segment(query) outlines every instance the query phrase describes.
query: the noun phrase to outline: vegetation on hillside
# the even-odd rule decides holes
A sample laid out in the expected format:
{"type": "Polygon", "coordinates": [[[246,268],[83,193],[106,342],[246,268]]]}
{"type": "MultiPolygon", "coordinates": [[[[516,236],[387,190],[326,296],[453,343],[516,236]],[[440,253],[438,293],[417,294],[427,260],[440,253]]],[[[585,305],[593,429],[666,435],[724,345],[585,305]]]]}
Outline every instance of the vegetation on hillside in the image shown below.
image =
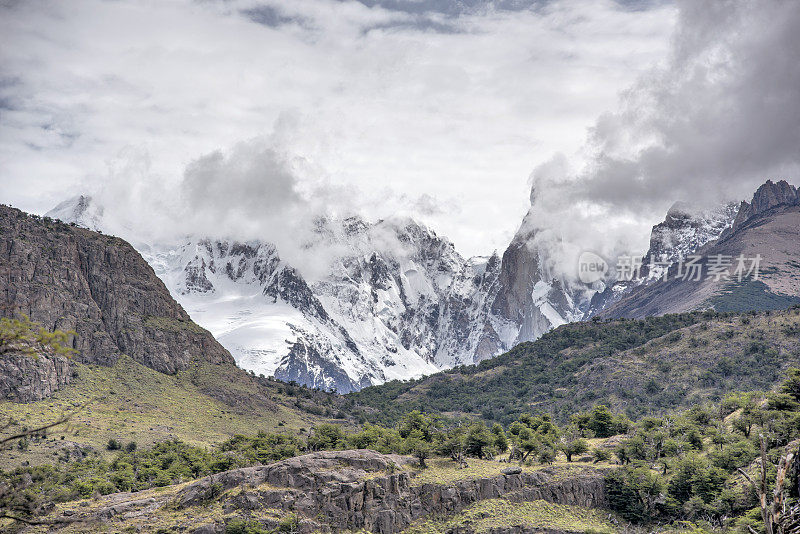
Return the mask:
{"type": "Polygon", "coordinates": [[[72,332],[66,332],[59,330],[51,331],[32,321],[27,316],[23,315],[18,318],[0,318],[0,356],[13,352],[20,353],[35,357],[45,354],[49,355],[70,356],[74,354],[75,350],[68,346],[70,338],[76,334],[72,332]]]}
{"type": "MultiPolygon", "coordinates": [[[[792,368],[778,389],[763,396],[753,393],[728,395],[718,406],[696,407],[677,415],[643,418],[635,424],[614,451],[621,466],[606,476],[607,493],[611,507],[626,519],[635,523],[660,523],[681,520],[701,521],[712,528],[734,528],[746,533],[751,528],[764,531],[764,522],[758,496],[764,493],[767,506],[780,494],[788,506],[798,499],[800,464],[793,464],[786,478],[776,477],[780,465],[791,461],[791,455],[797,456],[800,436],[800,370],[792,368]],[[783,482],[777,489],[776,480],[783,482]]],[[[781,505],[778,515],[785,513],[781,505]]]]}
{"type": "Polygon", "coordinates": [[[800,297],[774,293],[763,281],[747,279],[739,282],[730,281],[716,294],[708,300],[708,304],[719,312],[740,312],[774,310],[784,309],[800,303],[800,297]]]}
{"type": "MultiPolygon", "coordinates": [[[[468,477],[495,476],[510,462],[527,469],[553,465],[567,473],[577,465],[596,465],[606,469],[606,490],[610,506],[621,519],[646,528],[685,521],[709,530],[759,531],[771,518],[759,503],[759,493],[770,510],[792,509],[800,497],[799,464],[789,464],[800,443],[800,370],[785,367],[800,355],[800,308],[784,312],[735,315],[703,312],[637,321],[592,322],[568,325],[493,360],[410,383],[393,383],[342,398],[260,377],[230,382],[213,367],[203,366],[169,377],[123,357],[114,368],[78,366],[78,380],[51,399],[25,405],[6,403],[6,429],[22,430],[0,467],[0,511],[30,522],[46,515],[53,504],[125,491],[144,492],[238,467],[265,464],[311,451],[365,449],[415,456],[420,471],[412,483],[450,483],[468,477]],[[260,393],[268,418],[204,397],[203,390],[222,384],[234,399],[260,393]],[[104,399],[62,427],[26,433],[60,412],[99,398],[104,399]],[[354,411],[366,420],[359,426],[299,415],[298,407],[327,416],[354,411]],[[627,411],[601,401],[619,379],[630,391],[627,411]],[[673,396],[680,378],[696,389],[692,395],[673,396]],[[595,396],[573,394],[583,384],[592,385],[595,396]],[[671,402],[694,405],[683,411],[663,409],[671,402]],[[375,407],[387,407],[385,415],[365,406],[365,399],[375,407]],[[777,507],[770,504],[779,494],[786,497],[777,507]],[[747,392],[734,391],[755,384],[764,385],[747,392]],[[25,459],[35,459],[37,465],[19,465],[25,459]]],[[[553,510],[499,502],[476,508],[478,514],[493,510],[532,524],[553,510]]],[[[434,531],[459,524],[458,517],[419,526],[434,531]]],[[[258,525],[232,523],[232,527],[258,532],[258,525]]]]}
{"type": "MultiPolygon", "coordinates": [[[[464,477],[497,476],[506,461],[524,466],[555,465],[569,473],[569,465],[602,465],[606,470],[606,492],[611,509],[633,525],[651,526],[686,521],[710,530],[731,529],[744,532],[764,528],[758,494],[760,490],[750,482],[765,478],[768,506],[773,498],[776,471],[788,452],[796,452],[800,443],[800,369],[789,369],[785,380],[772,392],[730,393],[719,403],[693,407],[683,412],[642,418],[634,422],[602,405],[572,415],[566,423],[558,425],[546,414],[524,414],[507,426],[474,421],[466,424],[438,419],[417,411],[406,413],[398,424],[388,427],[366,423],[355,431],[330,423],[319,424],[305,437],[293,432],[260,432],[254,436],[237,435],[213,447],[197,447],[172,439],[143,450],[133,444],[110,439],[105,448],[114,451],[110,459],[98,454],[76,461],[64,456],[55,465],[19,468],[0,474],[0,479],[13,497],[0,505],[18,509],[30,506],[30,519],[47,510],[48,504],[123,491],[139,491],[171,485],[240,466],[264,464],[310,451],[364,448],[416,456],[421,471],[413,483],[452,483],[464,477]]],[[[556,510],[528,503],[522,507],[501,501],[479,505],[475,510],[502,510],[505,517],[533,524],[556,510]]],[[[793,464],[783,484],[788,508],[799,499],[797,471],[793,464]]],[[[458,524],[460,516],[441,522],[419,524],[419,531],[433,531],[458,524]]],[[[593,515],[588,523],[595,524],[599,516],[593,515]]]]}
{"type": "Polygon", "coordinates": [[[597,404],[605,404],[634,418],[665,412],[707,401],[718,402],[726,392],[768,389],[789,365],[800,365],[800,306],[785,311],[739,314],[705,311],[634,320],[594,321],[564,325],[544,335],[535,342],[521,344],[504,354],[472,366],[462,366],[416,380],[390,382],[347,395],[363,420],[387,424],[397,421],[402,414],[414,409],[456,417],[467,416],[508,424],[525,412],[548,411],[560,422],[568,421],[571,415],[597,404]]]}

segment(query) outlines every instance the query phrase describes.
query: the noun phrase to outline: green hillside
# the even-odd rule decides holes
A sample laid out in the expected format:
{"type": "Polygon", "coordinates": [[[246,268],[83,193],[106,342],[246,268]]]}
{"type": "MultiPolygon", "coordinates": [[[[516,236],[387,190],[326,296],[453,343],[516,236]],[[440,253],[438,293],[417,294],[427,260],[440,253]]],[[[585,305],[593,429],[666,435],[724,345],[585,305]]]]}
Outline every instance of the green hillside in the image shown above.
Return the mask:
{"type": "Polygon", "coordinates": [[[800,364],[800,306],[785,311],[739,313],[697,312],[634,320],[595,321],[565,325],[546,334],[535,342],[520,344],[509,352],[474,366],[462,366],[417,380],[391,382],[352,393],[346,397],[361,408],[355,411],[365,420],[393,422],[404,413],[414,409],[451,416],[476,416],[507,424],[525,412],[548,411],[563,421],[576,412],[585,410],[596,404],[606,404],[632,418],[687,407],[707,400],[716,401],[729,391],[763,390],[770,387],[787,367],[800,364]]]}
{"type": "Polygon", "coordinates": [[[236,434],[251,434],[257,431],[289,431],[302,436],[316,424],[326,419],[324,414],[341,415],[335,407],[336,397],[274,382],[265,384],[237,369],[222,365],[199,365],[174,376],[162,374],[123,356],[113,367],[78,365],[74,381],[50,398],[30,403],[0,402],[4,428],[0,432],[0,437],[54,421],[64,414],[75,412],[67,424],[28,441],[25,450],[15,449],[0,456],[0,469],[28,463],[34,465],[98,452],[105,455],[108,440],[116,440],[124,444],[135,441],[139,447],[147,447],[165,440],[178,439],[192,445],[204,447],[219,443],[236,434]],[[226,404],[204,392],[210,383],[223,384],[230,402],[226,404]]]}

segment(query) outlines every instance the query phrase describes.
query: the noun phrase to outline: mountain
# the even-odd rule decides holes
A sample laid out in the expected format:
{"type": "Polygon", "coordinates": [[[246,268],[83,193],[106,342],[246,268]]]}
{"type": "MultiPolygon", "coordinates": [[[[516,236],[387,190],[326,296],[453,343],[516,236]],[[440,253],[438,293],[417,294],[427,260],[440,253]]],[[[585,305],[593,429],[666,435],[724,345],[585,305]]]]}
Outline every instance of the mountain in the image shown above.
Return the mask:
{"type": "MultiPolygon", "coordinates": [[[[475,363],[503,352],[519,342],[534,339],[552,327],[577,318],[573,304],[556,282],[538,274],[539,267],[524,239],[518,237],[502,256],[463,258],[450,241],[409,218],[392,218],[370,223],[356,216],[340,219],[320,217],[314,221],[313,232],[297,243],[307,257],[313,257],[323,275],[304,276],[305,265],[293,265],[284,260],[274,244],[264,241],[246,241],[189,236],[177,245],[131,240],[193,319],[216,335],[242,368],[319,388],[348,392],[389,380],[416,377],[456,365],[475,363]]],[[[58,205],[48,216],[98,229],[105,227],[103,208],[86,195],[58,205]]]]}
{"type": "Polygon", "coordinates": [[[47,219],[40,219],[6,206],[0,206],[0,273],[4,288],[0,296],[0,316],[11,317],[21,313],[52,330],[75,331],[69,342],[78,351],[77,360],[86,363],[112,365],[122,353],[157,371],[173,374],[200,360],[216,364],[233,362],[231,356],[209,333],[192,322],[188,314],[171,297],[163,283],[134,248],[123,240],[47,219]]]}
{"type": "MultiPolygon", "coordinates": [[[[792,286],[795,224],[788,214],[768,229],[750,230],[753,220],[771,216],[780,206],[791,207],[797,198],[796,189],[785,183],[766,182],[751,203],[725,205],[708,210],[677,202],[651,233],[650,246],[637,277],[612,283],[601,292],[558,273],[551,265],[547,233],[532,228],[530,211],[502,256],[463,258],[449,240],[410,218],[391,218],[370,223],[358,217],[315,219],[311,233],[298,238],[290,263],[272,242],[187,236],[178,243],[152,243],[133,235],[130,239],[192,318],[215,335],[245,370],[311,386],[345,393],[396,379],[412,378],[494,357],[525,341],[533,341],[557,326],[602,314],[609,317],[639,317],[711,307],[722,310],[761,308],[783,308],[795,301],[792,286]],[[663,282],[663,274],[675,273],[685,258],[704,250],[706,255],[762,254],[765,268],[761,280],[748,279],[741,284],[663,282]],[[752,248],[744,245],[748,240],[761,244],[752,248]]],[[[99,230],[106,227],[105,210],[90,197],[81,196],[59,205],[47,215],[99,230]]]]}
{"type": "MultiPolygon", "coordinates": [[[[327,415],[338,415],[341,398],[256,377],[237,367],[230,353],[206,330],[195,324],[149,265],[131,245],[121,239],[0,205],[0,410],[5,420],[0,436],[52,422],[62,414],[77,411],[60,440],[45,436],[31,442],[25,460],[53,462],[53,455],[64,454],[72,458],[83,458],[88,450],[102,451],[110,439],[135,440],[142,445],[178,438],[200,444],[212,444],[252,429],[307,429],[327,415]],[[67,331],[66,346],[76,351],[71,355],[8,333],[15,328],[38,335],[39,329],[67,331]],[[15,317],[23,319],[17,324],[10,322],[15,317]]],[[[14,452],[3,455],[0,470],[21,460],[14,452]]]]}
{"type": "Polygon", "coordinates": [[[732,226],[739,209],[737,203],[730,203],[709,209],[700,208],[679,200],[670,207],[663,222],[652,227],[648,251],[641,259],[641,269],[629,279],[618,280],[592,296],[590,308],[585,313],[584,319],[591,318],[626,297],[635,289],[660,281],[670,266],[690,256],[703,246],[718,239],[722,233],[732,226]]]}
{"type": "Polygon", "coordinates": [[[634,318],[708,308],[724,311],[742,311],[756,309],[780,309],[800,301],[800,240],[797,232],[800,227],[800,196],[796,188],[784,181],[777,182],[767,181],[755,193],[751,202],[742,202],[737,211],[735,219],[720,233],[719,238],[708,242],[691,252],[698,257],[699,277],[685,265],[675,263],[668,267],[665,278],[650,277],[650,283],[634,285],[615,301],[607,304],[600,314],[605,317],[625,317],[634,318]],[[741,277],[736,273],[741,264],[738,258],[742,258],[741,277]]]}
{"type": "Polygon", "coordinates": [[[732,226],[739,209],[737,203],[728,203],[712,209],[703,209],[678,201],[668,211],[664,221],[652,227],[649,249],[642,260],[642,276],[649,280],[657,279],[663,274],[663,270],[681,259],[689,256],[706,244],[719,238],[726,229],[732,226]],[[652,260],[654,269],[649,268],[652,260]]]}
{"type": "Polygon", "coordinates": [[[491,325],[496,327],[498,332],[502,332],[499,343],[493,347],[491,357],[519,343],[534,340],[553,328],[580,319],[588,302],[589,288],[572,289],[568,281],[548,272],[546,251],[535,244],[536,232],[529,229],[529,212],[503,255],[497,290],[492,296],[491,315],[491,325]]]}

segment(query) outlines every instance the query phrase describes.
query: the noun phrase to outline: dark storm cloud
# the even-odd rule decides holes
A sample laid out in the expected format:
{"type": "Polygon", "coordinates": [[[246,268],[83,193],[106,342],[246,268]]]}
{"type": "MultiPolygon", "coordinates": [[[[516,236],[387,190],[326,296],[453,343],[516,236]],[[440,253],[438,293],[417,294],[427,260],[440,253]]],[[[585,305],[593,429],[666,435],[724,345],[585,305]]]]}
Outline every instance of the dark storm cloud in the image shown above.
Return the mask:
{"type": "MultiPolygon", "coordinates": [[[[800,156],[800,2],[775,0],[767,2],[718,1],[714,2],[680,2],[680,15],[669,66],[648,75],[623,95],[620,110],[601,116],[590,133],[588,164],[568,186],[557,186],[564,198],[579,199],[641,213],[662,207],[665,200],[692,199],[708,203],[747,197],[758,184],[769,178],[797,179],[800,156]]],[[[542,171],[535,172],[534,181],[540,190],[546,188],[542,171]]]]}
{"type": "Polygon", "coordinates": [[[731,0],[700,2],[686,0],[679,3],[679,17],[667,62],[642,77],[621,94],[618,110],[601,115],[590,130],[588,141],[574,162],[561,153],[536,168],[532,175],[531,208],[520,233],[541,249],[554,271],[570,276],[582,250],[596,251],[611,259],[621,254],[645,252],[651,226],[662,220],[669,206],[677,200],[690,201],[698,207],[709,207],[725,201],[748,200],[759,185],[768,179],[800,183],[800,2],[775,0],[754,3],[731,0]]]}
{"type": "Polygon", "coordinates": [[[275,7],[270,5],[258,5],[260,6],[242,10],[241,13],[252,21],[259,24],[271,27],[277,27],[288,24],[297,24],[304,26],[309,24],[309,20],[303,17],[290,16],[285,14],[275,7]]]}
{"type": "Polygon", "coordinates": [[[378,6],[388,10],[397,11],[413,14],[436,13],[451,16],[457,16],[465,14],[472,14],[489,10],[518,11],[530,9],[550,3],[550,0],[497,0],[493,2],[482,0],[363,0],[357,0],[368,7],[378,6]]]}

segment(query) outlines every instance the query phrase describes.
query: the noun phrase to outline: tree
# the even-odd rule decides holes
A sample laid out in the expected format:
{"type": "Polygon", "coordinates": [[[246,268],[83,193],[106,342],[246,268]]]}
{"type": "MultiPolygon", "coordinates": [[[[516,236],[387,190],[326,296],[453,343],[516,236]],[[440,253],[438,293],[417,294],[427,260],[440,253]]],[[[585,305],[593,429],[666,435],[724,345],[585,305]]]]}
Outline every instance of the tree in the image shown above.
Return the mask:
{"type": "Polygon", "coordinates": [[[317,426],[314,430],[313,435],[309,436],[307,443],[308,449],[313,451],[326,450],[335,450],[345,443],[345,434],[340,425],[324,423],[317,426]]]}
{"type": "Polygon", "coordinates": [[[626,417],[614,415],[608,407],[604,405],[597,405],[588,413],[578,414],[573,417],[573,420],[580,428],[590,430],[594,436],[604,438],[626,432],[630,425],[630,421],[626,417]]]}
{"type": "Polygon", "coordinates": [[[466,444],[466,432],[464,428],[459,425],[448,430],[438,448],[439,453],[443,455],[448,456],[461,467],[468,467],[464,459],[466,444]]]}
{"type": "MultiPolygon", "coordinates": [[[[782,515],[785,508],[785,489],[784,485],[788,468],[792,463],[794,452],[789,452],[781,456],[777,466],[776,481],[770,497],[767,482],[767,458],[765,441],[763,435],[759,435],[760,447],[760,479],[757,485],[743,469],[738,470],[743,477],[749,482],[756,493],[760,504],[761,514],[766,534],[783,534],[784,530],[781,523],[782,515]]],[[[755,530],[748,526],[752,534],[756,534],[755,530]]]]}
{"type": "Polygon", "coordinates": [[[569,440],[561,443],[561,449],[564,453],[568,462],[571,462],[573,456],[585,453],[589,450],[588,443],[585,439],[581,438],[569,440]]]}
{"type": "Polygon", "coordinates": [[[419,432],[415,431],[405,439],[404,444],[405,452],[412,455],[418,459],[420,468],[427,468],[425,461],[430,455],[432,451],[432,445],[428,442],[424,440],[419,432]]]}
{"type": "Polygon", "coordinates": [[[509,449],[509,444],[508,439],[501,425],[496,423],[492,426],[491,433],[495,436],[494,441],[494,445],[499,452],[505,452],[509,449]]]}
{"type": "Polygon", "coordinates": [[[520,464],[524,463],[531,454],[537,455],[542,448],[542,444],[537,435],[533,431],[526,427],[521,430],[517,435],[516,441],[516,445],[521,452],[520,457],[520,464]]]}
{"type": "Polygon", "coordinates": [[[796,368],[789,368],[786,373],[787,377],[785,381],[781,385],[779,391],[784,394],[790,395],[796,401],[800,402],[800,369],[796,368]]]}
{"type": "Polygon", "coordinates": [[[606,492],[610,507],[628,521],[639,522],[654,518],[659,514],[658,507],[665,490],[665,485],[663,479],[653,472],[646,468],[634,468],[624,467],[608,472],[605,478],[606,492]]]}
{"type": "Polygon", "coordinates": [[[466,454],[482,459],[485,455],[489,446],[493,444],[496,438],[486,427],[482,422],[471,424],[467,431],[466,441],[466,454]]]}
{"type": "Polygon", "coordinates": [[[403,418],[399,426],[399,431],[400,437],[404,439],[408,437],[412,432],[416,431],[420,433],[420,439],[431,443],[437,426],[437,421],[433,418],[424,414],[418,410],[415,410],[406,414],[403,418]]]}

